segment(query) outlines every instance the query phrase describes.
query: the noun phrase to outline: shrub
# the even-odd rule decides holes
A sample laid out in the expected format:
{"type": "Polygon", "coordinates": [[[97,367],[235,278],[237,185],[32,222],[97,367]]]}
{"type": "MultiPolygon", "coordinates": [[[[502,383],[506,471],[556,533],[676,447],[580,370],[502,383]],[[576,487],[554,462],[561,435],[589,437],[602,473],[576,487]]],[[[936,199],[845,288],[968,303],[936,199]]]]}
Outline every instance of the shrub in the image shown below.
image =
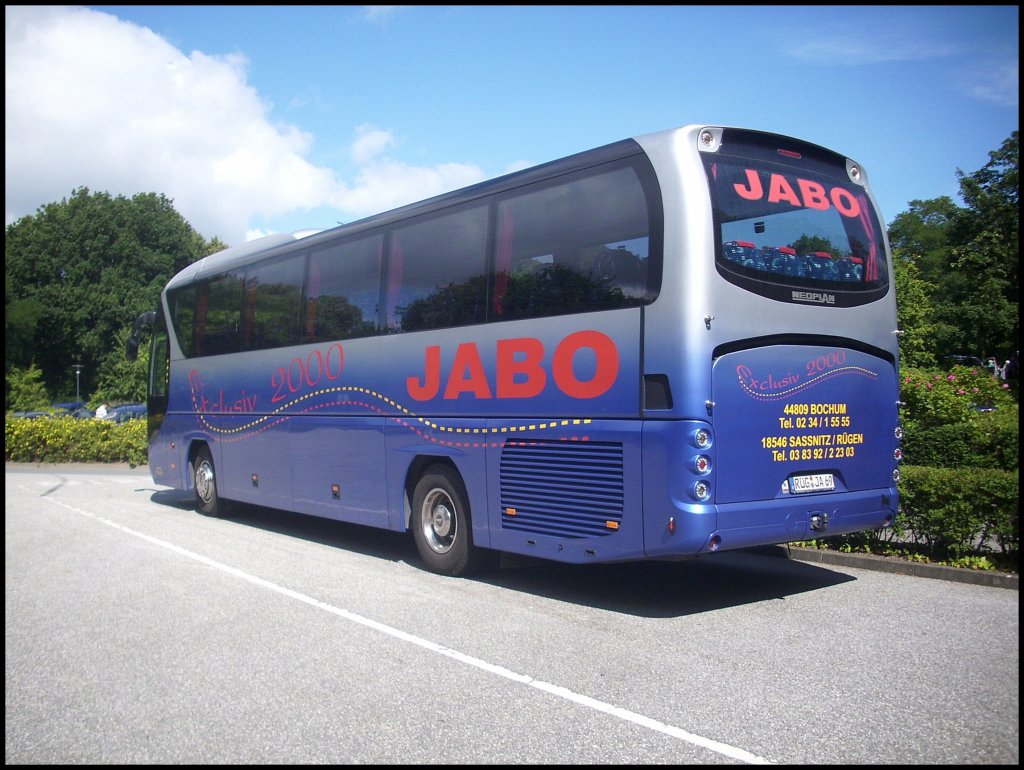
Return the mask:
{"type": "Polygon", "coordinates": [[[1019,409],[1016,403],[985,412],[970,411],[961,422],[931,425],[905,420],[903,447],[905,462],[909,465],[955,468],[976,467],[1011,471],[1019,468],[1019,409]]]}
{"type": "Polygon", "coordinates": [[[900,527],[924,544],[940,559],[984,555],[994,543],[1002,553],[1017,553],[1019,548],[1019,471],[1010,472],[984,468],[958,469],[905,466],[901,470],[900,491],[900,527]]]}
{"type": "Polygon", "coordinates": [[[66,417],[31,419],[18,418],[7,415],[5,419],[5,460],[16,462],[125,462],[133,466],[146,465],[148,454],[147,420],[143,419],[131,420],[123,423],[66,417]]]}
{"type": "Polygon", "coordinates": [[[48,410],[50,401],[43,382],[41,370],[33,364],[25,370],[15,368],[6,374],[6,408],[15,411],[48,410]]]}
{"type": "Polygon", "coordinates": [[[992,376],[987,370],[976,367],[954,366],[949,372],[910,368],[901,371],[901,400],[904,405],[901,412],[904,423],[924,427],[959,423],[967,421],[982,407],[1006,408],[1015,407],[1016,403],[1008,385],[992,376]]]}

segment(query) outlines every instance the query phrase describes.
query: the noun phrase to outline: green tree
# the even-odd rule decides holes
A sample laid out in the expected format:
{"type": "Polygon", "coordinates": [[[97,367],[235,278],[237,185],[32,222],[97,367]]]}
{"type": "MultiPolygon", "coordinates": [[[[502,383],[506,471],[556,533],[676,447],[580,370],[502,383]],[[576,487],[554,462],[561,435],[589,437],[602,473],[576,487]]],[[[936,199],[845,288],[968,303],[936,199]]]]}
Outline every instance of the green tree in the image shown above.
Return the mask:
{"type": "Polygon", "coordinates": [[[5,375],[12,371],[12,362],[32,362],[32,340],[34,331],[45,312],[45,308],[35,299],[18,299],[14,293],[12,277],[5,270],[5,375]]]}
{"type": "Polygon", "coordinates": [[[937,363],[933,347],[934,340],[939,333],[938,325],[934,321],[934,313],[930,295],[935,288],[922,278],[916,260],[904,257],[894,257],[894,279],[897,297],[898,317],[900,362],[902,367],[934,367],[937,363]]]}
{"type": "Polygon", "coordinates": [[[5,349],[5,372],[34,363],[40,368],[45,386],[53,398],[74,395],[77,389],[72,364],[82,364],[79,387],[83,397],[95,388],[102,373],[110,370],[124,354],[121,335],[141,312],[155,308],[162,287],[170,277],[189,264],[224,245],[215,239],[210,245],[174,210],[170,199],[154,193],[138,194],[131,198],[91,192],[84,187],[75,190],[70,198],[40,207],[35,215],[25,217],[6,227],[5,250],[5,291],[7,336],[17,342],[5,349]]]}
{"type": "Polygon", "coordinates": [[[1014,131],[998,151],[990,153],[990,160],[982,169],[968,176],[958,171],[962,196],[968,206],[955,217],[951,227],[952,257],[952,272],[966,278],[947,289],[948,315],[955,315],[964,340],[974,342],[982,354],[1005,358],[1017,351],[1019,334],[1019,151],[1018,132],[1014,131]]]}
{"type": "Polygon", "coordinates": [[[920,278],[932,285],[932,291],[942,283],[948,270],[950,250],[949,233],[952,221],[958,216],[960,209],[948,195],[929,200],[914,200],[910,202],[908,211],[899,214],[889,223],[888,232],[890,245],[894,253],[913,260],[917,266],[920,278]]]}
{"type": "Polygon", "coordinates": [[[42,380],[42,373],[33,363],[27,369],[14,369],[6,373],[7,392],[5,411],[27,411],[48,409],[50,405],[50,400],[42,380]]]}
{"type": "Polygon", "coordinates": [[[139,348],[137,359],[131,361],[123,354],[131,329],[126,328],[118,332],[116,347],[122,351],[122,355],[109,357],[102,366],[97,378],[97,384],[92,396],[93,403],[146,402],[149,356],[149,348],[144,345],[139,348]]]}
{"type": "MultiPolygon", "coordinates": [[[[1013,132],[998,151],[990,153],[990,162],[970,176],[958,170],[964,207],[957,206],[948,197],[912,201],[910,210],[895,217],[888,230],[894,258],[909,261],[917,267],[914,276],[897,269],[897,280],[922,279],[932,310],[924,314],[916,307],[902,330],[921,330],[929,339],[928,346],[936,359],[955,353],[1008,357],[1017,351],[1019,329],[1018,278],[1019,242],[1019,157],[1017,132],[1013,132]]],[[[911,360],[917,360],[916,351],[908,351],[911,360]]],[[[911,295],[921,300],[916,287],[911,295]]]]}

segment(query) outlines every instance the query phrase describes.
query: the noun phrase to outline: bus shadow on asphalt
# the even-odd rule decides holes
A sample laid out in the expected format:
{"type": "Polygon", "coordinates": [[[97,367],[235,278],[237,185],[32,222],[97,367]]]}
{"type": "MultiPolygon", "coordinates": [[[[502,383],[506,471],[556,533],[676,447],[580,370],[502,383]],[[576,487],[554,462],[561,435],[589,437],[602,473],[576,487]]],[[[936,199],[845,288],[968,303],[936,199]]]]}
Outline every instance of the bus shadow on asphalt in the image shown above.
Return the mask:
{"type": "Polygon", "coordinates": [[[772,600],[784,600],[790,596],[850,582],[856,578],[814,565],[747,551],[735,551],[704,555],[677,561],[646,561],[584,565],[552,563],[531,559],[529,565],[516,556],[502,557],[503,568],[496,573],[481,575],[477,579],[490,584],[562,601],[585,605],[609,611],[652,618],[678,617],[772,600]]]}
{"type": "MultiPolygon", "coordinates": [[[[255,528],[377,558],[407,562],[419,566],[419,559],[411,535],[379,528],[247,503],[227,502],[227,512],[220,520],[242,526],[255,528]]],[[[196,509],[194,496],[179,490],[161,490],[150,497],[155,504],[187,511],[192,516],[203,517],[196,509]]]]}
{"type": "MultiPolygon", "coordinates": [[[[499,567],[471,576],[450,580],[470,580],[510,590],[619,613],[654,618],[678,617],[774,600],[850,582],[857,578],[821,566],[773,555],[771,547],[704,555],[677,561],[645,561],[598,564],[567,564],[511,554],[501,554],[499,567]]],[[[424,569],[410,534],[402,533],[250,504],[232,503],[224,520],[366,556],[405,563],[417,569],[424,569]]],[[[154,503],[187,511],[198,517],[192,498],[177,490],[162,490],[151,495],[154,503]]]]}
{"type": "Polygon", "coordinates": [[[190,510],[195,512],[195,497],[190,493],[174,489],[163,489],[155,490],[148,487],[135,491],[152,491],[150,499],[153,503],[161,506],[177,508],[181,510],[190,510]]]}

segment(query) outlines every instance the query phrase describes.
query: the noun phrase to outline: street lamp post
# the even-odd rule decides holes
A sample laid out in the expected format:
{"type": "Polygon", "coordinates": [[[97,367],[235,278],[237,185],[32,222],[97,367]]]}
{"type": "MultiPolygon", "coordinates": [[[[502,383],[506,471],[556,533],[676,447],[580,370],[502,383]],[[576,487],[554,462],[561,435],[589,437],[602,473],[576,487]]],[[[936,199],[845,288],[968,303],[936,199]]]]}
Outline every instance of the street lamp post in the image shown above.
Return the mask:
{"type": "Polygon", "coordinates": [[[80,400],[80,373],[83,368],[83,365],[77,363],[72,365],[75,372],[76,380],[76,400],[80,400]]]}

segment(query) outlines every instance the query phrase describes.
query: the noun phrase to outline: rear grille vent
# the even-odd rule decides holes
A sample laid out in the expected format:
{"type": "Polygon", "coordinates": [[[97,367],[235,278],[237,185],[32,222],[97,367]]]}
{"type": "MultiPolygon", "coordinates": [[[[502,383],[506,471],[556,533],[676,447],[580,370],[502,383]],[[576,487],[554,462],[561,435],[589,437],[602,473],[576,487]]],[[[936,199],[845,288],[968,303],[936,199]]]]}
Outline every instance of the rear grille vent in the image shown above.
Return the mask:
{"type": "Polygon", "coordinates": [[[500,464],[500,495],[503,528],[553,536],[579,538],[614,534],[621,522],[624,504],[623,444],[610,442],[510,441],[503,445],[500,464]]]}

